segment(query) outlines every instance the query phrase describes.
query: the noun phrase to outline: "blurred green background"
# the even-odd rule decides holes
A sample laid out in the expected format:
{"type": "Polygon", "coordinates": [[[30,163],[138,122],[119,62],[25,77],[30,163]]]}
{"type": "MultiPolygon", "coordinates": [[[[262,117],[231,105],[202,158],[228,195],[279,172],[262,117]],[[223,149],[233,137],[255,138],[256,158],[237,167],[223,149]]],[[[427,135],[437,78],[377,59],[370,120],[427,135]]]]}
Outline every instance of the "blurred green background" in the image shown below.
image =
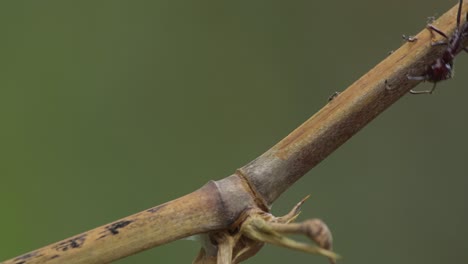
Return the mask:
{"type": "MultiPolygon", "coordinates": [[[[1,174],[0,203],[0,260],[5,260],[189,193],[212,179],[223,178],[265,151],[322,107],[333,92],[344,89],[403,43],[401,34],[415,34],[425,26],[426,17],[443,13],[457,2],[451,1],[281,1],[62,1],[0,1],[0,66],[1,174]]],[[[319,217],[326,221],[334,233],[336,251],[345,257],[342,263],[459,263],[468,259],[468,175],[467,170],[468,56],[461,54],[456,63],[458,75],[452,80],[440,84],[433,96],[406,96],[364,129],[303,178],[274,204],[273,214],[282,215],[308,193],[313,196],[305,205],[300,219],[319,217]]],[[[192,241],[178,241],[121,260],[116,263],[190,263],[200,247],[192,241]]],[[[250,263],[328,263],[325,259],[267,245],[250,263]]],[[[430,88],[430,84],[422,84],[419,89],[430,88]]]]}

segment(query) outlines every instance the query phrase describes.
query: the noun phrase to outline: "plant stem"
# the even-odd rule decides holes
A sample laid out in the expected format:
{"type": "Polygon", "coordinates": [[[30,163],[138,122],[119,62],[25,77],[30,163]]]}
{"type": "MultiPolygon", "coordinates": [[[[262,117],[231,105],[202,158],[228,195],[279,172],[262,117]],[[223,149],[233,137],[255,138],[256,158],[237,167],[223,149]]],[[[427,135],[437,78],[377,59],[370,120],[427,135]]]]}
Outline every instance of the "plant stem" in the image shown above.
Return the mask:
{"type": "MultiPolygon", "coordinates": [[[[326,105],[322,109],[273,147],[262,155],[239,170],[251,184],[258,197],[262,198],[266,206],[270,206],[278,197],[307,172],[320,162],[386,109],[420,83],[420,81],[408,80],[407,75],[423,75],[427,68],[444,50],[446,46],[431,47],[431,41],[440,40],[440,36],[432,34],[430,30],[424,28],[416,37],[417,41],[406,43],[350,86],[326,105]],[[439,37],[435,40],[431,37],[439,37]],[[391,89],[385,89],[389,85],[391,89]]],[[[456,26],[456,17],[458,5],[456,5],[436,21],[432,23],[450,36],[456,26]]],[[[468,11],[468,4],[464,4],[462,15],[468,11]]],[[[468,40],[462,43],[466,46],[468,40]]]]}
{"type": "MultiPolygon", "coordinates": [[[[406,43],[326,105],[317,113],[272,148],[256,159],[240,169],[233,175],[216,182],[210,182],[199,190],[175,200],[53,244],[21,256],[3,262],[3,264],[64,263],[72,264],[83,263],[105,263],[134,254],[141,251],[191,235],[230,228],[242,212],[250,207],[257,206],[266,211],[276,199],[307,172],[330,154],[362,128],[419,83],[408,79],[406,75],[410,73],[416,75],[421,74],[443,51],[444,47],[431,47],[430,43],[433,36],[429,30],[424,29],[416,36],[417,41],[406,43]],[[391,86],[392,90],[385,89],[387,84],[391,86]]],[[[440,29],[450,35],[455,29],[457,5],[433,23],[440,29]]],[[[463,15],[468,11],[468,5],[464,4],[463,15]]]]}

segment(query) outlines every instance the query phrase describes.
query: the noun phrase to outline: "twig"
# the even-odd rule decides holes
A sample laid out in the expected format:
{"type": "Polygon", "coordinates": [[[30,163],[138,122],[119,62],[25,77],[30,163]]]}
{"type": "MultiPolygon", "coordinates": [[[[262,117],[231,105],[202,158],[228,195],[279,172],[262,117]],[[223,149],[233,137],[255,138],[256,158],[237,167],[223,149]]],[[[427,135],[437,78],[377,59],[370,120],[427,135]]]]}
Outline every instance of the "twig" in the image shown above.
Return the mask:
{"type": "MultiPolygon", "coordinates": [[[[432,35],[429,30],[424,29],[415,37],[416,41],[405,44],[327,104],[322,109],[267,152],[240,169],[233,175],[219,181],[209,183],[200,189],[183,197],[64,240],[15,258],[3,262],[3,264],[62,263],[74,264],[83,263],[107,263],[165,243],[196,234],[224,230],[234,230],[245,218],[239,219],[247,209],[256,207],[267,213],[274,201],[296,181],[382,112],[420,82],[407,80],[406,74],[411,73],[416,75],[425,71],[425,67],[441,54],[443,47],[431,47],[432,35]],[[391,91],[385,88],[391,86],[391,91]]],[[[449,34],[455,29],[456,5],[433,24],[449,34]]],[[[214,257],[217,253],[206,250],[202,253],[214,257]]],[[[464,4],[463,13],[468,12],[468,5],[464,4]]],[[[222,256],[230,256],[227,250],[222,256]]]]}
{"type": "MultiPolygon", "coordinates": [[[[422,75],[426,69],[443,51],[444,47],[432,47],[431,42],[440,40],[440,36],[432,34],[430,30],[424,29],[414,37],[417,41],[406,43],[333,99],[318,112],[268,151],[238,171],[248,179],[259,198],[263,199],[265,205],[269,206],[296,181],[382,112],[420,83],[420,81],[408,80],[407,74],[422,75]],[[388,85],[393,89],[387,89],[388,85]]],[[[433,23],[450,35],[455,29],[458,4],[433,23]]],[[[462,14],[466,13],[468,9],[468,4],[464,4],[462,14]]]]}

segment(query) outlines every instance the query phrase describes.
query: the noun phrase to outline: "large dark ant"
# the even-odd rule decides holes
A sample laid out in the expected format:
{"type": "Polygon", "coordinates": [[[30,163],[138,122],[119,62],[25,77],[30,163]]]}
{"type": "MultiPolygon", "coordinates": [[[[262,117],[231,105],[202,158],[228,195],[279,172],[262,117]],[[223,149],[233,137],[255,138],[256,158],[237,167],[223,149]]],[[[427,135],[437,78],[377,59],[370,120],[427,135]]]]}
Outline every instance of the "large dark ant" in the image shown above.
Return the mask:
{"type": "Polygon", "coordinates": [[[453,63],[455,56],[459,54],[462,51],[468,52],[468,48],[464,47],[463,43],[468,36],[468,12],[466,15],[466,21],[460,26],[462,6],[464,0],[460,0],[457,15],[457,25],[454,32],[450,38],[442,31],[431,24],[427,25],[428,29],[432,30],[445,38],[447,40],[432,43],[432,46],[446,45],[447,47],[441,56],[426,69],[424,75],[416,76],[407,75],[408,80],[425,81],[433,82],[434,84],[431,90],[426,90],[420,91],[410,90],[410,94],[432,94],[435,89],[437,82],[449,79],[453,77],[453,63]]]}

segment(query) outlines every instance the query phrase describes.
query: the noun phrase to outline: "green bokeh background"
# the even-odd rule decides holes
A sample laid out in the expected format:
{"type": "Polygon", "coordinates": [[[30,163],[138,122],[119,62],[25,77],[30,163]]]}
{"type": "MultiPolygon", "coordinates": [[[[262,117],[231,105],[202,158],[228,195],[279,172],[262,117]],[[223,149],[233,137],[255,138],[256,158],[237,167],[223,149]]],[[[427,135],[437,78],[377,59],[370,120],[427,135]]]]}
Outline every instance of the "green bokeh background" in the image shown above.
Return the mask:
{"type": "MultiPolygon", "coordinates": [[[[402,44],[401,33],[411,34],[423,29],[427,16],[443,14],[455,1],[285,1],[38,1],[0,1],[0,122],[0,177],[0,260],[5,260],[189,193],[212,179],[223,178],[265,151],[323,106],[332,93],[345,88],[402,44]]],[[[468,57],[462,53],[457,61],[456,79],[441,83],[434,96],[406,96],[374,121],[304,177],[275,203],[272,212],[280,216],[305,195],[313,194],[305,205],[300,219],[316,217],[323,218],[334,232],[336,251],[345,257],[342,263],[459,263],[468,260],[468,175],[467,171],[468,57]]],[[[116,263],[191,263],[200,246],[190,241],[177,241],[121,260],[116,263]]],[[[250,263],[328,263],[325,259],[267,245],[250,263]]],[[[429,83],[418,88],[430,88],[429,83]]]]}

